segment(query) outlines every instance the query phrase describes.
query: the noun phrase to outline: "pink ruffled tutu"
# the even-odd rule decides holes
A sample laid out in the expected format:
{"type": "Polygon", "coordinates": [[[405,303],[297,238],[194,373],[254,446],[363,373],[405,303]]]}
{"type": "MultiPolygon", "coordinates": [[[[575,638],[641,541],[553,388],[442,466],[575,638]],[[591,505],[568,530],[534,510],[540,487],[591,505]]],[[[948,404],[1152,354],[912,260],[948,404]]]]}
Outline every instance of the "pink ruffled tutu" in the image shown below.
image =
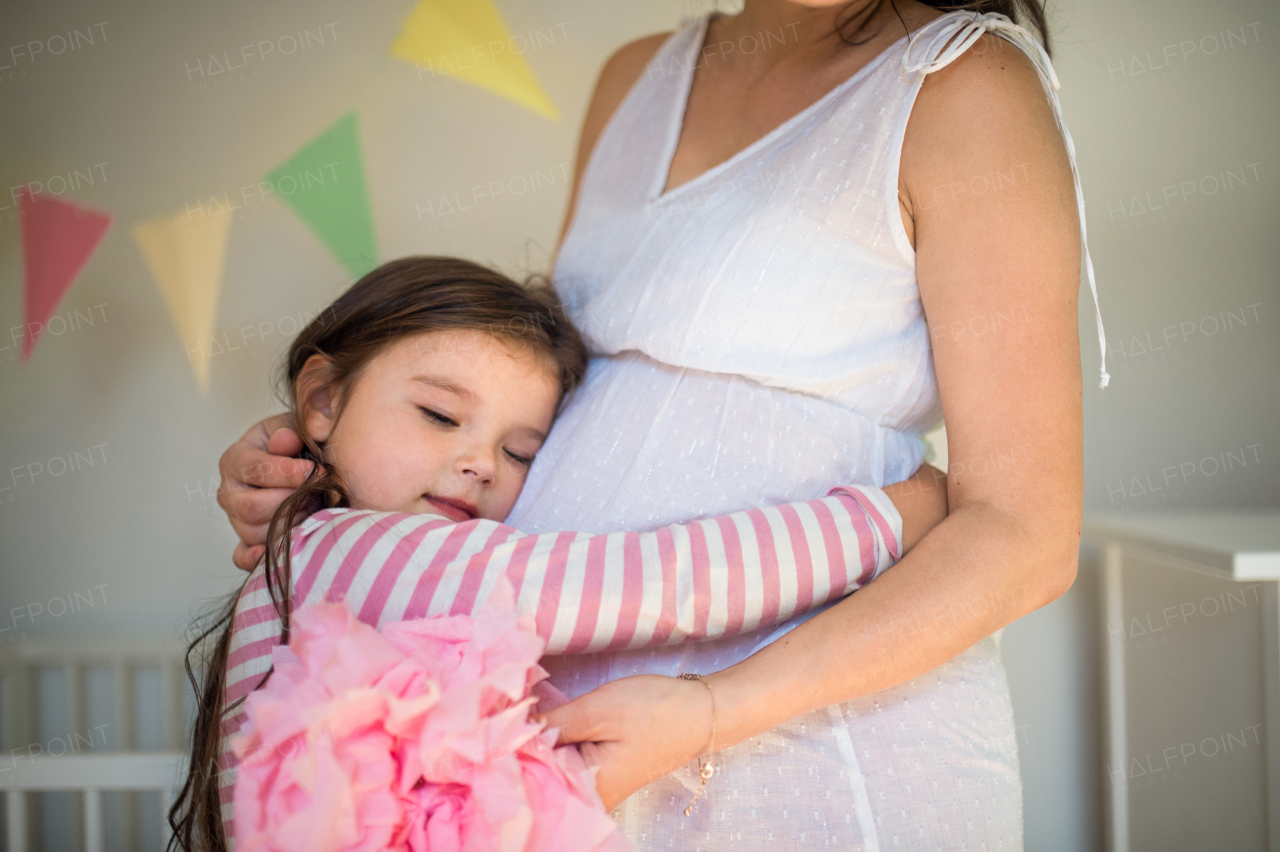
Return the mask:
{"type": "Polygon", "coordinates": [[[245,723],[231,744],[239,760],[234,795],[236,852],[267,850],[318,852],[406,850],[413,852],[620,852],[633,849],[604,810],[594,786],[594,770],[586,767],[575,746],[554,747],[557,732],[529,720],[530,707],[543,695],[545,708],[564,699],[548,682],[538,660],[546,643],[533,632],[532,622],[515,616],[510,586],[495,589],[481,615],[437,617],[386,624],[380,631],[357,620],[341,603],[307,606],[293,613],[291,642],[272,651],[274,671],[266,685],[246,698],[245,723]]]}

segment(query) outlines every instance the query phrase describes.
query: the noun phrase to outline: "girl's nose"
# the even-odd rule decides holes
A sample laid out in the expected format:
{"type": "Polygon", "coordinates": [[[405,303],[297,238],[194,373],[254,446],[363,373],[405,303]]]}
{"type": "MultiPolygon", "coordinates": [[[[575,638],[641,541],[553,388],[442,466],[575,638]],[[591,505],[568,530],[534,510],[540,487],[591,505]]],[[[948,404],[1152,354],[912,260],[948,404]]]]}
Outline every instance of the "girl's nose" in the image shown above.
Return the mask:
{"type": "Polygon", "coordinates": [[[457,468],[464,479],[478,480],[481,484],[488,484],[493,480],[496,468],[496,461],[492,451],[478,448],[464,452],[458,459],[457,468]]]}

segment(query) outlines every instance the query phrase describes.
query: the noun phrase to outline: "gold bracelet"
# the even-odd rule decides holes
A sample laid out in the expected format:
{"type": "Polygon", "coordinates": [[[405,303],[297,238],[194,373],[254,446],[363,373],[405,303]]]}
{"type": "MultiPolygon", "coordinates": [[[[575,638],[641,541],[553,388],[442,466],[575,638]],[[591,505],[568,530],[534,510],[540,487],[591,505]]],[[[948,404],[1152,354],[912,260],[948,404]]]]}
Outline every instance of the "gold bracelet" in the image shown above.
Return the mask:
{"type": "Polygon", "coordinates": [[[707,751],[708,759],[704,765],[699,755],[700,783],[689,804],[683,811],[686,816],[691,815],[694,804],[703,792],[708,781],[716,769],[710,759],[715,750],[716,710],[714,692],[709,684],[704,680],[700,674],[692,673],[681,673],[678,678],[688,680],[697,680],[706,686],[711,696],[712,708],[712,721],[710,739],[707,751]]]}

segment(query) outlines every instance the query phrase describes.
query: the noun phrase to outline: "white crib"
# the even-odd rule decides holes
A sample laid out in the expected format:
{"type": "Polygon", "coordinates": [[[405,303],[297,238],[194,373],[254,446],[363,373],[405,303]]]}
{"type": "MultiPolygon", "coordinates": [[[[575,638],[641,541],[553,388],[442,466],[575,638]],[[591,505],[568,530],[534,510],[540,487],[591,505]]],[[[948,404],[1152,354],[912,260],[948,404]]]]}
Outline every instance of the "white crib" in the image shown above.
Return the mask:
{"type": "Polygon", "coordinates": [[[181,663],[185,648],[175,641],[85,637],[42,637],[0,642],[0,740],[5,747],[0,759],[0,790],[5,798],[3,835],[9,852],[82,848],[89,851],[162,849],[168,840],[167,810],[185,771],[184,742],[190,702],[181,663]],[[157,844],[154,813],[139,821],[139,793],[159,793],[161,838],[157,844]],[[69,791],[70,795],[59,800],[45,794],[69,791]],[[151,830],[141,834],[139,822],[146,822],[151,830]]]}

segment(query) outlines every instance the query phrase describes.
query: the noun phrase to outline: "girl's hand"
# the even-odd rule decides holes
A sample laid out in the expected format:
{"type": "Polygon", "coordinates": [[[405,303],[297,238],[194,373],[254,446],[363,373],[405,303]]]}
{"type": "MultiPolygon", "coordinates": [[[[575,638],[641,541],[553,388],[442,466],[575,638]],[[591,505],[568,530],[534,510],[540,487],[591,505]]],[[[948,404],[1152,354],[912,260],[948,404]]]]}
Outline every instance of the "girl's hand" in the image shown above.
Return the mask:
{"type": "Polygon", "coordinates": [[[704,754],[709,744],[712,716],[711,694],[702,682],[655,675],[641,675],[617,679],[543,714],[534,716],[560,729],[558,744],[577,743],[588,766],[600,766],[595,783],[608,812],[634,792],[704,754]]]}
{"type": "Polygon", "coordinates": [[[948,517],[947,477],[945,473],[925,462],[909,480],[883,486],[884,494],[893,502],[903,521],[903,553],[908,552],[931,530],[948,517]]]}
{"type": "Polygon", "coordinates": [[[219,463],[221,482],[217,496],[219,505],[226,511],[234,530],[240,538],[233,555],[233,562],[243,571],[252,571],[264,555],[267,526],[277,506],[306,479],[312,468],[313,462],[291,458],[302,450],[302,443],[298,435],[286,427],[288,420],[283,414],[258,422],[223,454],[219,463]]]}

